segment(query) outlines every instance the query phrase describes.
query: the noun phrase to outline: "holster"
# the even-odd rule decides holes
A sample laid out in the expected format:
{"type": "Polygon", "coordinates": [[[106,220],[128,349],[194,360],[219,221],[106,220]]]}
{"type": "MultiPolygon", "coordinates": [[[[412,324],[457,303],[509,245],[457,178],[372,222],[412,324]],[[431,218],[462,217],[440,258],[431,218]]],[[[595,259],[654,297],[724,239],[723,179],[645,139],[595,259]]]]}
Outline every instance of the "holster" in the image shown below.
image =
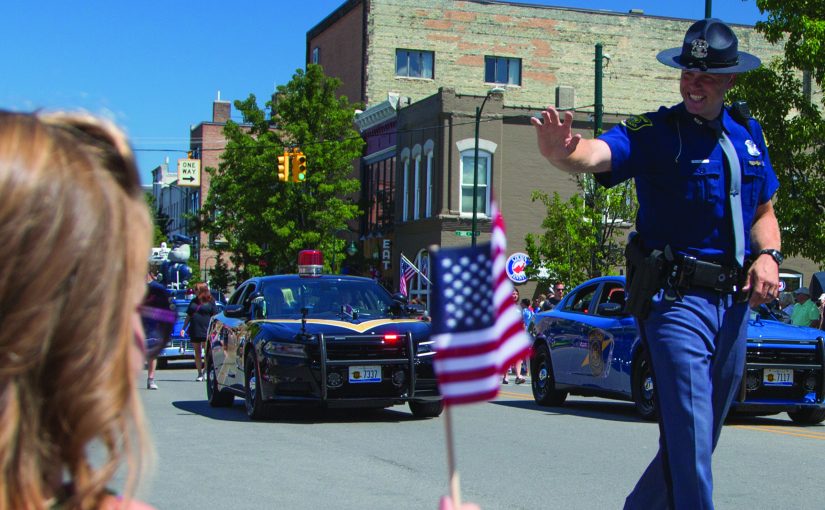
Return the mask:
{"type": "Polygon", "coordinates": [[[667,264],[664,254],[661,250],[647,250],[644,246],[640,236],[636,233],[631,234],[625,250],[626,260],[626,301],[625,310],[641,321],[647,318],[650,312],[652,299],[664,285],[666,280],[667,264]]]}

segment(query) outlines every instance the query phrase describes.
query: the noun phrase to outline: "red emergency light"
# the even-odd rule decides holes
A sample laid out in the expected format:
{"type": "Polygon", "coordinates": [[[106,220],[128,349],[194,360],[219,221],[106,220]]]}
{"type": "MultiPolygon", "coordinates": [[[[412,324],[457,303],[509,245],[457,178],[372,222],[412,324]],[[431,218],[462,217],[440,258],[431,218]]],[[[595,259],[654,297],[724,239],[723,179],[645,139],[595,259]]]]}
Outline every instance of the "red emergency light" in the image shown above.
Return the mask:
{"type": "Polygon", "coordinates": [[[301,250],[298,255],[298,274],[301,276],[312,277],[321,275],[323,268],[323,256],[320,250],[301,250]]]}

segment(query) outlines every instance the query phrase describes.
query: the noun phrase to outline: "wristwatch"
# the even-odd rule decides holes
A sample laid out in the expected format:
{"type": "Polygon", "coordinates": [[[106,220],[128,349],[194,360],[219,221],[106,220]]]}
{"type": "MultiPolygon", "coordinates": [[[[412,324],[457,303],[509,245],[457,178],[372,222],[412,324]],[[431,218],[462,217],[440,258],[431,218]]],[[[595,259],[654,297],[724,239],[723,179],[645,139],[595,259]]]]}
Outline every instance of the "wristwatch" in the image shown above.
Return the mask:
{"type": "Polygon", "coordinates": [[[764,249],[759,252],[759,255],[766,254],[770,256],[775,260],[778,265],[782,264],[784,260],[784,256],[779,250],[773,249],[764,249]]]}

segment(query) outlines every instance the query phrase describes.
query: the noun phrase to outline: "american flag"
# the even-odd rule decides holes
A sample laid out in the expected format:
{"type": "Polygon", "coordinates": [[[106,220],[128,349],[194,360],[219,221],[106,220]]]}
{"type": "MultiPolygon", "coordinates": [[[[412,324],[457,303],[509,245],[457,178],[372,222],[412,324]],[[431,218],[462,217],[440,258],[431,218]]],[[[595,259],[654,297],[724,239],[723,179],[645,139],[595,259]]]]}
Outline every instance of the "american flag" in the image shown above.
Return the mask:
{"type": "Polygon", "coordinates": [[[494,218],[491,243],[470,247],[440,249],[433,253],[432,267],[434,286],[432,309],[432,328],[436,351],[434,365],[441,393],[448,405],[490,400],[497,395],[503,374],[512,363],[525,356],[532,344],[525,330],[521,315],[512,299],[512,285],[506,274],[506,238],[503,218],[493,201],[492,210],[494,218]]]}
{"type": "Polygon", "coordinates": [[[399,290],[404,296],[408,296],[407,281],[418,272],[412,263],[402,254],[400,264],[400,275],[399,290]]]}

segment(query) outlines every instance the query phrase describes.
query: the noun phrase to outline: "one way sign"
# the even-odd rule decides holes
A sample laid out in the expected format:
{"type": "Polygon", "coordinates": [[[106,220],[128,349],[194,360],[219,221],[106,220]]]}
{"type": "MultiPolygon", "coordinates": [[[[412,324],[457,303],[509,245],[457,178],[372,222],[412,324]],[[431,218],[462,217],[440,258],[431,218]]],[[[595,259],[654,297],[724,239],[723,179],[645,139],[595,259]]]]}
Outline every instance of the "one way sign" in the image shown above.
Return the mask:
{"type": "Polygon", "coordinates": [[[200,187],[200,159],[178,159],[178,186],[196,187],[200,187]]]}

